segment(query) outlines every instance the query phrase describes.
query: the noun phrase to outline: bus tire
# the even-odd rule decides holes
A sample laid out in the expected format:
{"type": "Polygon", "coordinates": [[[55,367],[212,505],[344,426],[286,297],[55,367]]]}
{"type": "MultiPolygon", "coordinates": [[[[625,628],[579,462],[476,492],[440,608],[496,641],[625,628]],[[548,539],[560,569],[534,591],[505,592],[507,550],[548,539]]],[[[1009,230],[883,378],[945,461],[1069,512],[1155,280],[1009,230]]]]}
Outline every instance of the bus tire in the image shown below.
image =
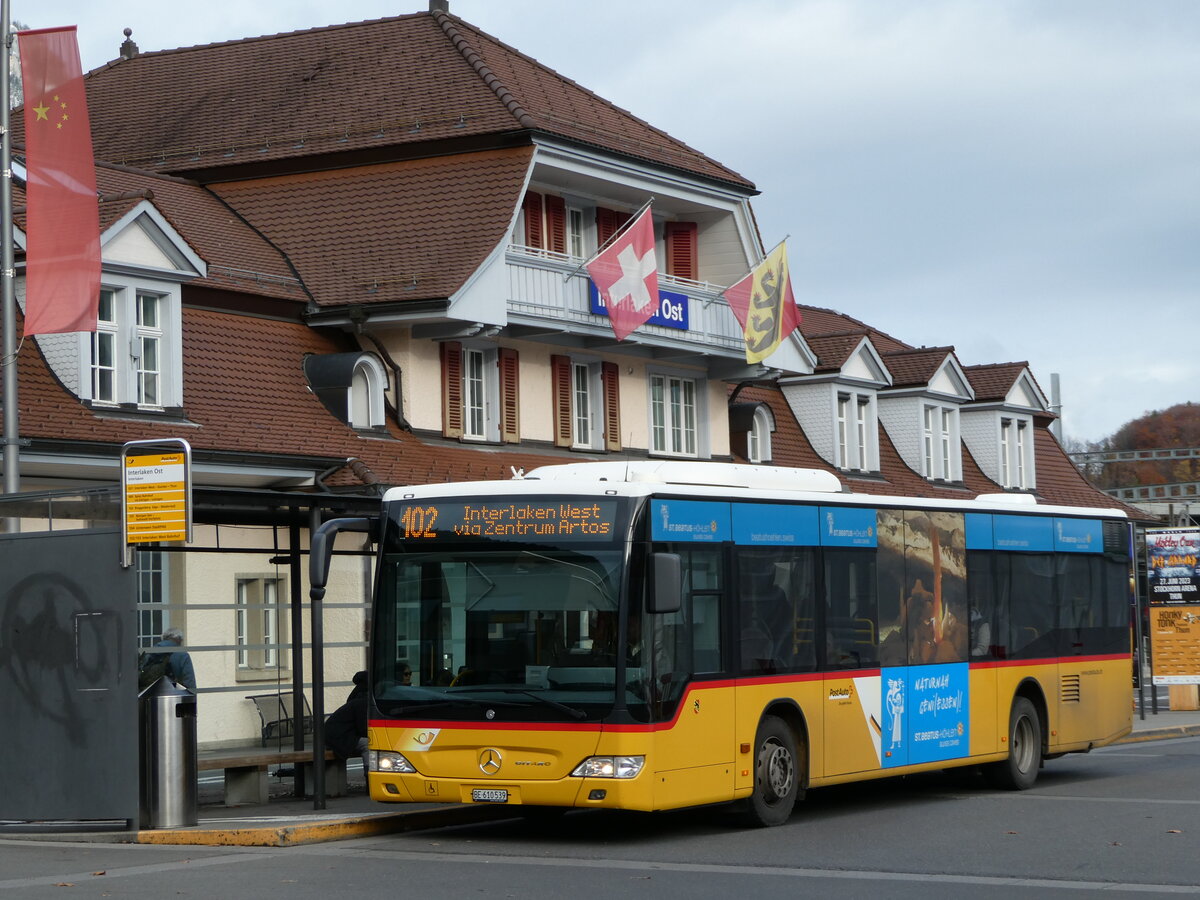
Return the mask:
{"type": "Polygon", "coordinates": [[[1027,790],[1035,784],[1042,761],[1042,733],[1041,722],[1033,705],[1026,697],[1017,697],[1013,702],[1009,726],[1009,755],[1006,760],[990,764],[984,771],[993,786],[1007,790],[1027,790]]]}
{"type": "Polygon", "coordinates": [[[788,820],[798,797],[802,773],[801,759],[796,740],[791,730],[783,720],[775,716],[765,716],[759,724],[754,745],[754,791],[746,801],[744,820],[746,824],[757,827],[781,825],[788,820]]]}

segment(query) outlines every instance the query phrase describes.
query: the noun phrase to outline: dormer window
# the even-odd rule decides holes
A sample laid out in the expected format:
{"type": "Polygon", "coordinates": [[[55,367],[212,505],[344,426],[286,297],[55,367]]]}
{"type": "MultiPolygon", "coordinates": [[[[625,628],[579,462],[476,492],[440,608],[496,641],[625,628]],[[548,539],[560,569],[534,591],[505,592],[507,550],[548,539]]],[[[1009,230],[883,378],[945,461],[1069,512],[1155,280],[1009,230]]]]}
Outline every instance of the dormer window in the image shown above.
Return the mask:
{"type": "Polygon", "coordinates": [[[182,405],[182,348],[178,289],[152,290],[140,287],[132,281],[121,284],[116,277],[106,276],[107,283],[101,290],[98,305],[97,331],[78,336],[85,348],[81,354],[84,371],[80,380],[81,395],[96,407],[111,406],[155,411],[182,405]]]}
{"type": "Polygon", "coordinates": [[[356,430],[382,430],[385,426],[384,407],[388,380],[381,361],[372,353],[359,351],[333,354],[311,354],[305,357],[303,367],[309,386],[332,415],[356,430]]]}
{"type": "Polygon", "coordinates": [[[353,428],[360,429],[378,428],[384,425],[384,395],[386,380],[382,365],[374,355],[364,353],[355,364],[348,396],[349,423],[353,428]]]}
{"type": "Polygon", "coordinates": [[[747,459],[753,463],[763,463],[772,459],[771,442],[771,432],[773,428],[773,422],[766,407],[760,405],[754,412],[750,430],[747,435],[747,459]]]}
{"type": "Polygon", "coordinates": [[[1025,489],[1033,487],[1033,481],[1030,475],[1032,469],[1031,422],[1027,419],[1016,417],[1003,417],[1000,421],[1000,448],[999,452],[1000,482],[1004,488],[1025,489]]]}

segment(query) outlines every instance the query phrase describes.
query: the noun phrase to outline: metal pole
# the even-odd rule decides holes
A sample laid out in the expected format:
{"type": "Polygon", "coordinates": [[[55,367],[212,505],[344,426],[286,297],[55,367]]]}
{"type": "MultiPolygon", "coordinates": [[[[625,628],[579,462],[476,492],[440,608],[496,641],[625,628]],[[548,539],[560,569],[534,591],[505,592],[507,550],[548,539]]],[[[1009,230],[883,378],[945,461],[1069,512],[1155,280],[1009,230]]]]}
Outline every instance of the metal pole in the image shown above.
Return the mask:
{"type": "MultiPolygon", "coordinates": [[[[293,708],[296,718],[293,723],[293,749],[299,751],[304,749],[305,737],[303,724],[304,696],[303,624],[302,565],[299,524],[293,518],[288,527],[290,555],[290,586],[289,609],[291,638],[291,652],[293,708]]],[[[314,716],[314,731],[316,728],[316,721],[314,716]]]]}
{"type": "Polygon", "coordinates": [[[0,0],[0,15],[3,31],[3,57],[0,61],[0,81],[3,85],[4,96],[0,117],[0,249],[0,316],[3,333],[0,364],[3,374],[3,452],[4,493],[13,494],[19,492],[19,438],[15,319],[15,288],[12,186],[10,87],[10,56],[13,38],[10,26],[10,0],[0,0]]]}
{"type": "MultiPolygon", "coordinates": [[[[325,784],[324,695],[323,601],[325,589],[310,588],[311,652],[311,661],[313,692],[313,807],[317,810],[326,809],[325,784]]],[[[320,525],[320,512],[314,503],[311,513],[309,540],[311,554],[312,536],[320,525]]]]}

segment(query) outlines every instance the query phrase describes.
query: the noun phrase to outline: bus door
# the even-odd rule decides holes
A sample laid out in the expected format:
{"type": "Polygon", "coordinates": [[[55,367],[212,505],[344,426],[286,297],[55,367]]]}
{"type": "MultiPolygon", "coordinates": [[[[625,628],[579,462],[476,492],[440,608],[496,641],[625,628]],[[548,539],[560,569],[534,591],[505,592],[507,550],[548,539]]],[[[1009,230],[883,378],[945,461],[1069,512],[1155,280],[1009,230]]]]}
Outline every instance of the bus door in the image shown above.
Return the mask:
{"type": "MultiPolygon", "coordinates": [[[[720,546],[700,547],[678,544],[669,546],[670,552],[681,554],[684,598],[679,612],[647,616],[642,637],[652,652],[651,667],[653,714],[657,721],[652,758],[656,808],[667,808],[729,799],[733,781],[733,693],[723,673],[729,671],[721,638],[726,630],[722,620],[725,585],[724,552],[720,546]]],[[[672,515],[682,517],[679,507],[693,505],[671,500],[672,515]]]]}
{"type": "Polygon", "coordinates": [[[833,776],[876,769],[881,765],[881,739],[883,726],[876,590],[876,556],[874,550],[828,549],[824,552],[824,630],[823,722],[824,776],[833,776]]]}

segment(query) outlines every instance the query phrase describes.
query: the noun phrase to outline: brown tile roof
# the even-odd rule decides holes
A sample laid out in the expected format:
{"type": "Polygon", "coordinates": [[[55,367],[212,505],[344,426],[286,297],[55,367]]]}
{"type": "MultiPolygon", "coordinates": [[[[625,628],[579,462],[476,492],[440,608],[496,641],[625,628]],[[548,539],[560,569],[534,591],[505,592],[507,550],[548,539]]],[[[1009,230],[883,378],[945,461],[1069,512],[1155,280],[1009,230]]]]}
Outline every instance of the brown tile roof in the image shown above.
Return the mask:
{"type": "Polygon", "coordinates": [[[801,315],[801,321],[799,329],[807,341],[814,337],[841,335],[868,335],[877,351],[881,353],[893,350],[911,349],[909,345],[850,316],[828,309],[799,304],[801,315]]]}
{"type": "MultiPolygon", "coordinates": [[[[149,202],[179,234],[184,241],[207,265],[207,276],[186,282],[188,286],[210,287],[247,294],[304,302],[308,299],[299,281],[281,253],[208,190],[193,181],[100,163],[95,172],[99,194],[99,226],[102,233],[140,203],[149,202]]],[[[25,193],[17,184],[14,188],[15,221],[18,227],[25,228],[25,193]]]]}
{"type": "MultiPolygon", "coordinates": [[[[738,401],[767,403],[775,416],[776,431],[772,434],[772,463],[776,465],[816,468],[832,472],[852,491],[867,494],[949,499],[968,499],[982,493],[1002,493],[1003,488],[984,474],[964,444],[962,448],[963,488],[948,487],[927,481],[904,463],[886,430],[881,426],[879,432],[881,471],[879,476],[854,476],[836,469],[817,454],[799,425],[781,392],[773,388],[753,387],[741,390],[738,401]]],[[[1047,429],[1040,425],[1034,429],[1039,501],[1049,504],[1093,508],[1123,509],[1132,517],[1145,519],[1145,515],[1098,490],[1085,480],[1047,429]]],[[[737,462],[748,462],[744,458],[734,457],[737,462]]]]}
{"type": "Polygon", "coordinates": [[[939,368],[954,351],[952,347],[922,348],[891,351],[881,354],[884,363],[893,377],[893,387],[904,387],[928,384],[939,368]]]}
{"type": "Polygon", "coordinates": [[[482,139],[511,141],[513,133],[543,132],[754,190],[746,179],[455,17],[421,13],[166,51],[143,53],[130,60],[116,60],[90,72],[86,78],[96,157],[168,172],[210,172],[205,180],[217,179],[220,168],[356,151],[413,155],[416,144],[482,139]]]}
{"type": "Polygon", "coordinates": [[[214,185],[211,189],[284,251],[319,305],[396,302],[451,296],[505,237],[513,212],[517,207],[533,150],[529,147],[514,148],[214,185]]]}
{"type": "Polygon", "coordinates": [[[1023,371],[1028,369],[1028,362],[1009,362],[965,367],[964,370],[975,392],[977,402],[992,402],[1004,400],[1023,371]]]}
{"type": "Polygon", "coordinates": [[[821,372],[841,370],[851,354],[869,334],[865,332],[815,336],[806,338],[808,345],[817,356],[818,361],[814,371],[821,372]]]}

